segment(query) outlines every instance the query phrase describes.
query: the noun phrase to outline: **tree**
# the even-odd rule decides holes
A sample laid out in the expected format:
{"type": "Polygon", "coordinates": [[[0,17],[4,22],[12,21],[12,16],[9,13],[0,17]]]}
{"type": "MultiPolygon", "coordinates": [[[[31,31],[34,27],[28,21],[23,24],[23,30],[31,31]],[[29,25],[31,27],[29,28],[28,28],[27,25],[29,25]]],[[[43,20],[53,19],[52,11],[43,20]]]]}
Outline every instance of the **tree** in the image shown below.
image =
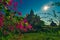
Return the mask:
{"type": "Polygon", "coordinates": [[[34,14],[34,12],[31,8],[30,15],[33,16],[34,14]]]}
{"type": "MultiPolygon", "coordinates": [[[[17,33],[19,31],[19,33],[22,31],[24,32],[24,31],[26,32],[32,29],[32,27],[31,24],[28,23],[28,21],[25,18],[21,16],[22,13],[21,12],[18,12],[16,10],[13,10],[12,8],[10,9],[11,5],[14,6],[11,4],[12,0],[0,0],[0,28],[1,30],[0,30],[1,31],[0,34],[4,35],[3,34],[5,35],[8,32],[8,33],[11,33],[12,32],[12,33],[15,33],[15,32],[17,33]],[[8,3],[7,1],[9,1],[8,3]],[[18,14],[17,16],[16,14],[18,14]],[[19,29],[19,30],[16,30],[19,29]],[[13,10],[13,11],[12,10],[13,10]],[[4,14],[3,14],[4,13],[4,14]],[[23,29],[22,28],[23,28],[23,29]],[[22,29],[22,30],[21,29],[22,29]],[[20,31],[21,30],[21,31],[20,31]]],[[[16,3],[13,4],[16,6],[16,3]]],[[[33,11],[31,11],[33,13],[33,11]]],[[[14,7],[13,8],[14,8],[14,7]]],[[[31,14],[32,15],[32,14],[31,14]]]]}
{"type": "Polygon", "coordinates": [[[55,2],[50,5],[52,6],[60,6],[60,2],[55,2]]]}
{"type": "Polygon", "coordinates": [[[31,10],[29,15],[28,13],[28,16],[26,18],[30,24],[31,24],[34,29],[38,30],[42,29],[40,28],[45,25],[44,22],[45,21],[40,20],[40,16],[34,15],[34,11],[32,10],[31,10]]]}
{"type": "MultiPolygon", "coordinates": [[[[56,2],[51,4],[52,6],[56,6],[60,7],[60,2],[56,2]]],[[[58,17],[59,25],[60,27],[60,16],[57,16],[58,17]]],[[[56,18],[56,14],[53,15],[55,15],[55,19],[56,18]]],[[[60,12],[56,12],[59,13],[60,13],[60,12]]]]}
{"type": "Polygon", "coordinates": [[[55,24],[53,20],[50,25],[51,26],[57,26],[56,23],[55,24]]]}

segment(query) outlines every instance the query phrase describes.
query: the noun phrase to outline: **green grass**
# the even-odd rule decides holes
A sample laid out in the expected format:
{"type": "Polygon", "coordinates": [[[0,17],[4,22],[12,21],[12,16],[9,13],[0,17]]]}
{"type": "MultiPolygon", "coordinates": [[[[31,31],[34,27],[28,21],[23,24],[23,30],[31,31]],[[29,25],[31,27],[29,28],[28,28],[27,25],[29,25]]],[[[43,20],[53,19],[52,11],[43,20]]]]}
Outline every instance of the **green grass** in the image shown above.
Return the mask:
{"type": "Polygon", "coordinates": [[[58,33],[46,33],[43,32],[39,33],[27,33],[20,35],[21,34],[15,35],[17,34],[11,34],[11,33],[6,37],[0,37],[0,40],[56,40],[60,40],[60,34],[58,33]],[[2,38],[3,39],[1,39],[1,38],[2,38]]]}
{"type": "Polygon", "coordinates": [[[49,34],[43,33],[31,33],[27,34],[24,34],[24,38],[21,40],[60,40],[60,36],[57,34],[47,33],[49,34]]]}

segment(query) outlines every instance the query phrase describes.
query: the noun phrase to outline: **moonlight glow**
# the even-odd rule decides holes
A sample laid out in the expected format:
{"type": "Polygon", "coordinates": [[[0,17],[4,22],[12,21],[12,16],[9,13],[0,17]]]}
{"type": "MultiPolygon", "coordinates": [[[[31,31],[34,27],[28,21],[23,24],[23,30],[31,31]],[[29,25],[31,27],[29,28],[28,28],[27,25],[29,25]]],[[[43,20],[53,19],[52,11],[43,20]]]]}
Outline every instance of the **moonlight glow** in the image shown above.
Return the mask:
{"type": "Polygon", "coordinates": [[[45,11],[49,9],[51,7],[47,6],[44,6],[43,10],[45,10],[45,11]]]}

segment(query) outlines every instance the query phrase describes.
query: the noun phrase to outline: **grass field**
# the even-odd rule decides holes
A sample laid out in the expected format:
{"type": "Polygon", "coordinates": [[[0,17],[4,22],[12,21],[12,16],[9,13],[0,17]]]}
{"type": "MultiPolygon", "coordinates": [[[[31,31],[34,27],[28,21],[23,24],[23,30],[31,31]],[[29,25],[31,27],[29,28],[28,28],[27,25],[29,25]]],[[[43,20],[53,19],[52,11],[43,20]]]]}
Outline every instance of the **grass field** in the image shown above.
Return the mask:
{"type": "Polygon", "coordinates": [[[43,32],[39,33],[40,32],[36,33],[27,33],[19,35],[18,33],[18,35],[14,34],[10,34],[6,37],[0,37],[0,40],[60,40],[60,34],[58,33],[47,33],[43,32]]]}
{"type": "Polygon", "coordinates": [[[9,33],[10,34],[6,36],[2,36],[1,35],[0,40],[60,40],[60,29],[58,28],[51,28],[53,29],[49,28],[44,28],[42,31],[32,32],[25,33],[21,34],[9,33]]]}
{"type": "Polygon", "coordinates": [[[24,34],[24,36],[23,40],[60,40],[60,35],[51,33],[45,34],[47,33],[30,33],[28,34],[24,34]]]}

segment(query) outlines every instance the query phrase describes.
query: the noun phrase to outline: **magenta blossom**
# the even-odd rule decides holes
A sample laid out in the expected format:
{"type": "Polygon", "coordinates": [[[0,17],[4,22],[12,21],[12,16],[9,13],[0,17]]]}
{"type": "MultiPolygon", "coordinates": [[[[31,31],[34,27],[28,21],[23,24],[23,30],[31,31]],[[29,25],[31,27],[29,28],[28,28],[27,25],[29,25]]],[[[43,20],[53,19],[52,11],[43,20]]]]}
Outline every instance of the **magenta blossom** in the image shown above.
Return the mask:
{"type": "Polygon", "coordinates": [[[30,29],[31,31],[32,27],[30,24],[27,26],[27,29],[30,29]]]}
{"type": "Polygon", "coordinates": [[[24,26],[21,24],[19,25],[20,27],[19,26],[20,30],[24,30],[23,29],[24,26]]]}
{"type": "Polygon", "coordinates": [[[18,2],[15,2],[14,5],[15,8],[18,4],[18,2]]]}
{"type": "Polygon", "coordinates": [[[3,32],[3,35],[8,35],[9,34],[5,29],[3,32]]]}
{"type": "Polygon", "coordinates": [[[22,30],[25,32],[29,31],[25,28],[22,30]]]}
{"type": "Polygon", "coordinates": [[[4,15],[2,14],[0,14],[0,26],[1,28],[4,24],[4,15]]]}
{"type": "Polygon", "coordinates": [[[21,5],[22,4],[22,0],[20,0],[21,5]]]}
{"type": "Polygon", "coordinates": [[[4,26],[3,25],[3,21],[1,19],[0,21],[0,27],[4,26]]]}
{"type": "Polygon", "coordinates": [[[17,8],[16,7],[13,8],[16,12],[17,8]]]}
{"type": "Polygon", "coordinates": [[[14,26],[10,26],[7,28],[11,31],[14,31],[14,26]]]}
{"type": "Polygon", "coordinates": [[[1,3],[3,1],[1,0],[0,0],[1,3]]]}
{"type": "Polygon", "coordinates": [[[20,15],[22,15],[22,13],[20,12],[17,13],[20,15]]]}
{"type": "Polygon", "coordinates": [[[9,0],[8,5],[11,6],[13,2],[13,0],[9,0]]]}
{"type": "Polygon", "coordinates": [[[23,30],[23,25],[20,23],[16,25],[16,28],[22,30],[23,30]]]}
{"type": "Polygon", "coordinates": [[[14,10],[18,10],[17,9],[18,2],[15,2],[14,5],[14,10]]]}
{"type": "Polygon", "coordinates": [[[24,21],[25,24],[27,21],[27,19],[25,17],[23,21],[24,21]]]}

